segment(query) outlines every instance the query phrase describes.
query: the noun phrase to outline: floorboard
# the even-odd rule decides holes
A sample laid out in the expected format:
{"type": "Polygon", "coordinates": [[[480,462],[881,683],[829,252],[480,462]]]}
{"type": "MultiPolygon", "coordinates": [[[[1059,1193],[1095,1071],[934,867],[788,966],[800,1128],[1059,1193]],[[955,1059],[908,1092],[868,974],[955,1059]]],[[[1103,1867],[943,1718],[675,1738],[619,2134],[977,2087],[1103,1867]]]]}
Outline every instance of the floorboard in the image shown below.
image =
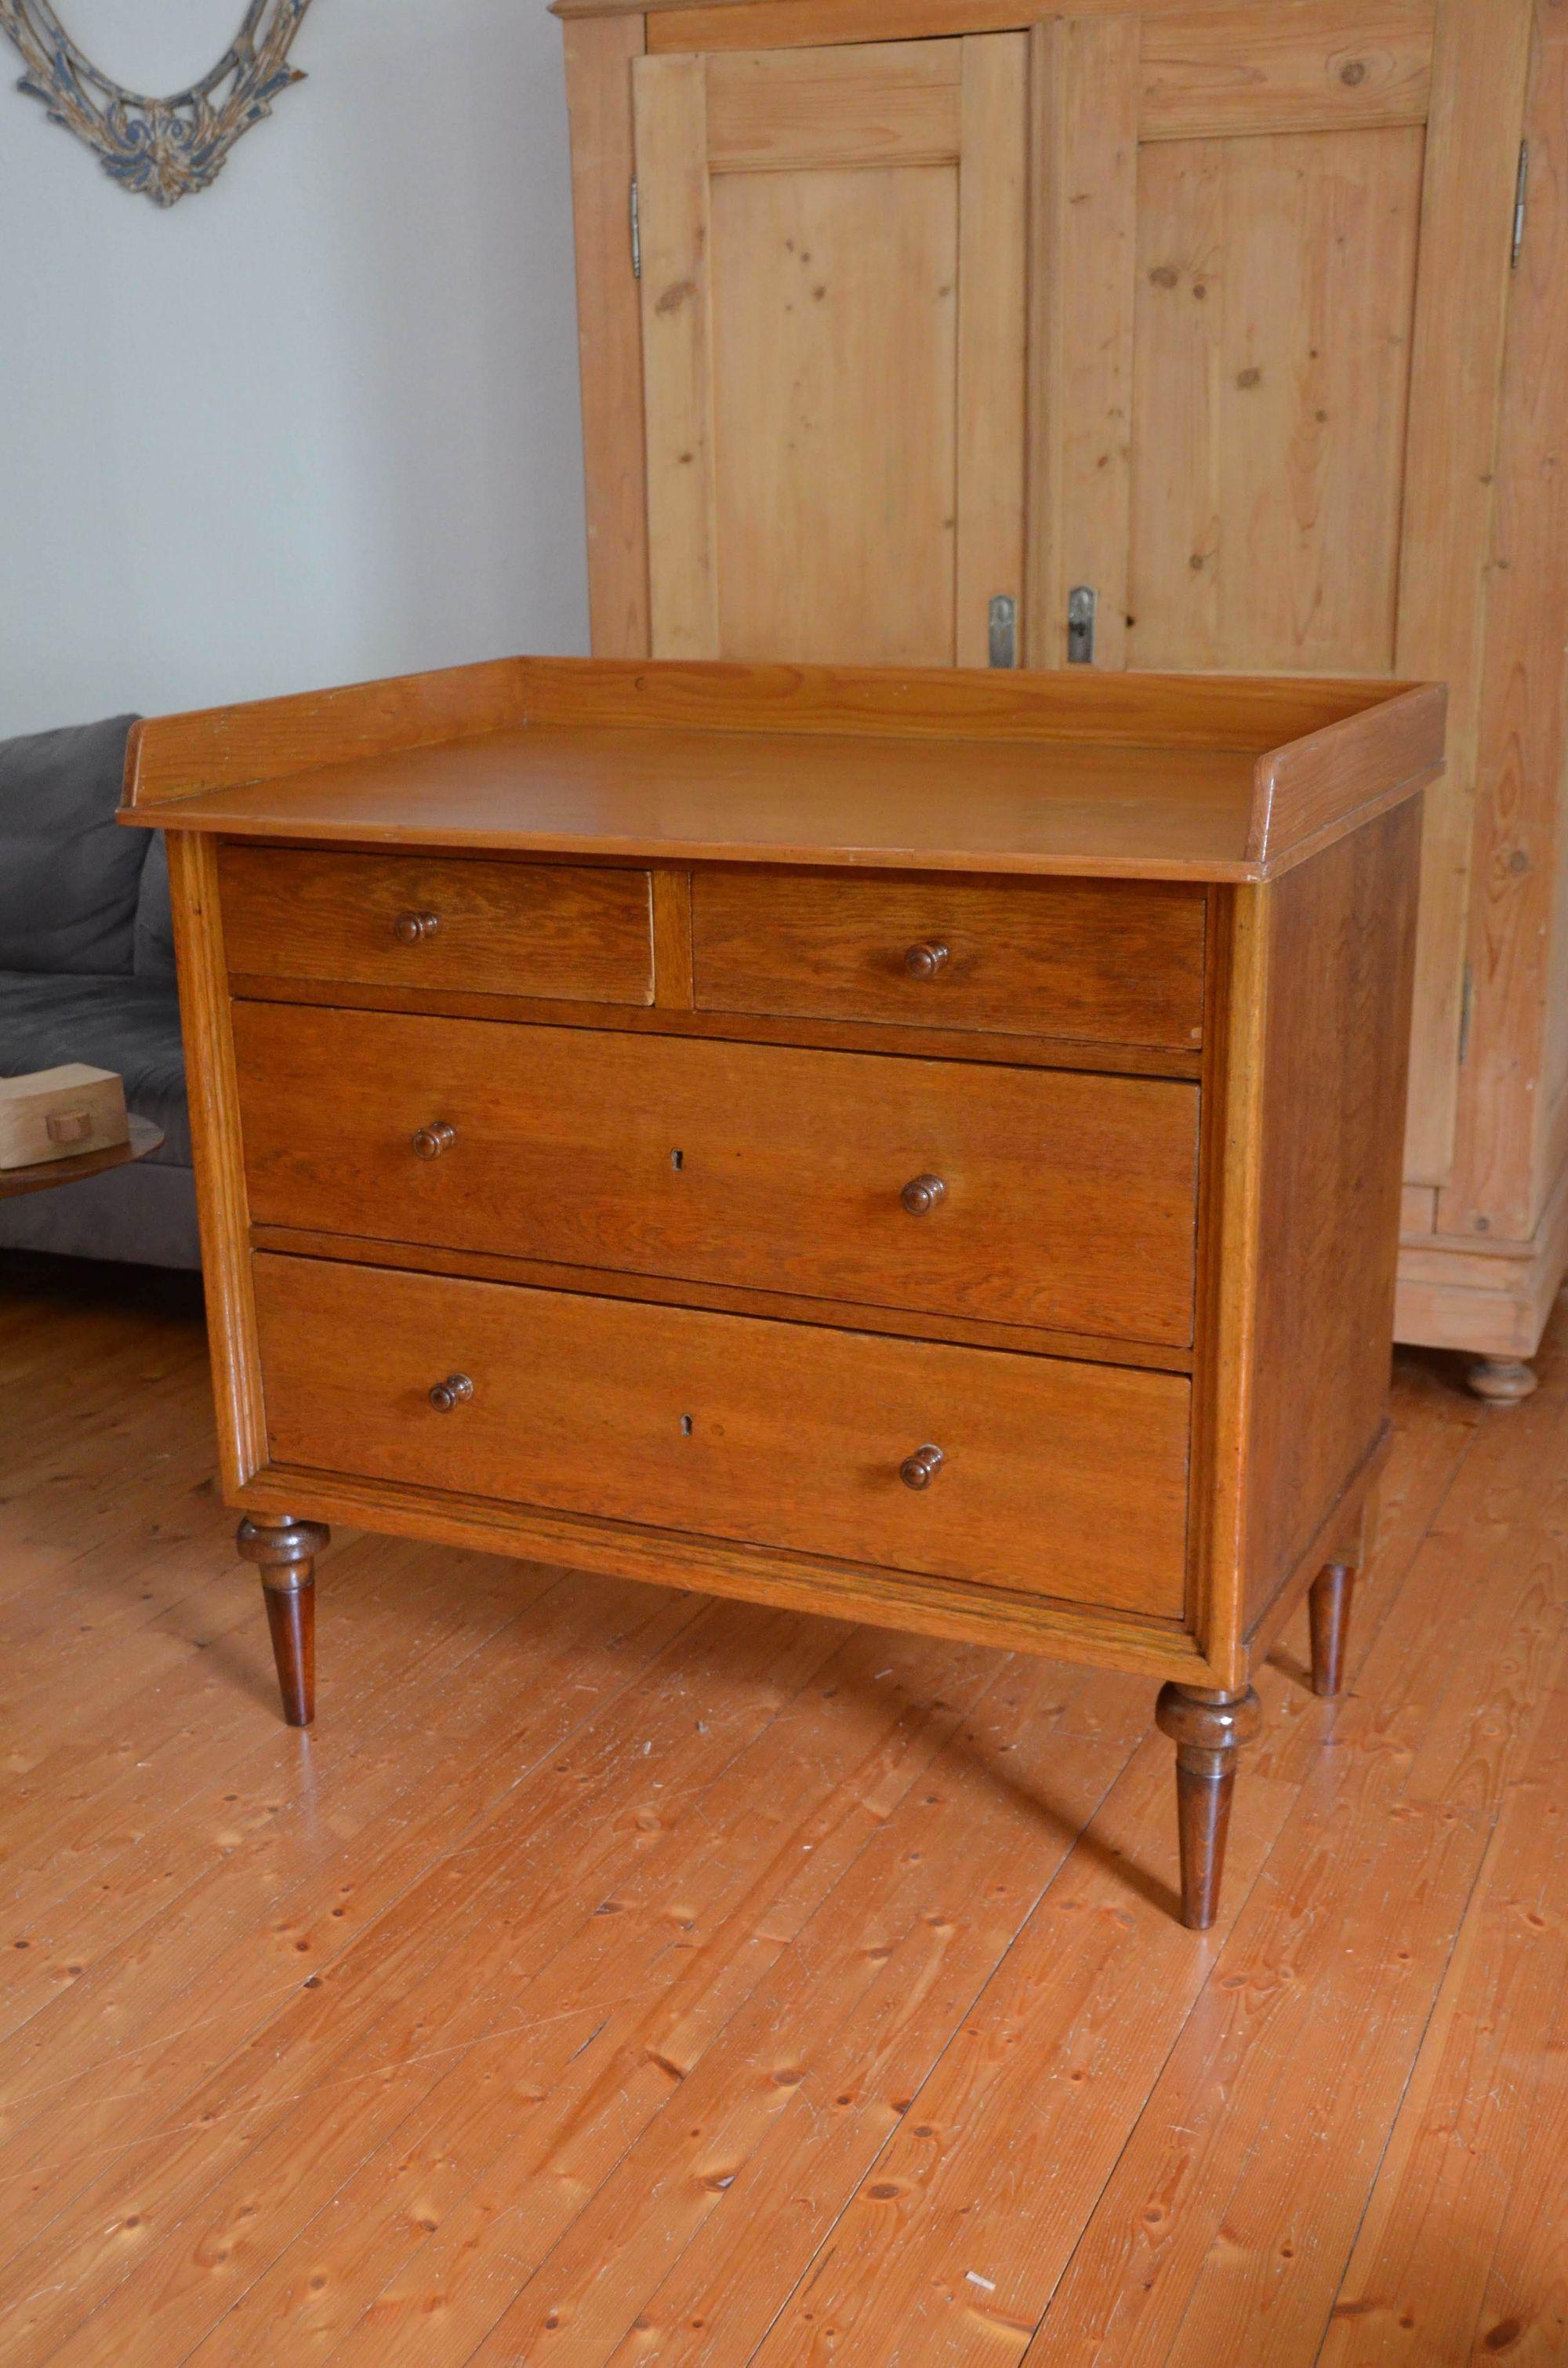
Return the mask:
{"type": "Polygon", "coordinates": [[[1535,1399],[1483,1410],[1441,1356],[1402,1353],[1376,1554],[1358,1596],[1346,1696],[1324,1705],[1306,1690],[1304,1622],[1286,1632],[1259,1678],[1267,1725],[1240,1777],[1222,1922],[1201,1940],[1175,1925],[1170,1748],[1152,1732],[1152,1686],[1021,1658],[343,1532],[323,1560],[320,1721],[302,1736],[278,1720],[259,1596],[217,1488],[199,1288],[192,1281],[13,1256],[0,1259],[0,1852],[7,1905],[0,2006],[0,2359],[6,2368],[1312,2368],[1568,2358],[1568,1323],[1549,1333],[1535,1399]]]}

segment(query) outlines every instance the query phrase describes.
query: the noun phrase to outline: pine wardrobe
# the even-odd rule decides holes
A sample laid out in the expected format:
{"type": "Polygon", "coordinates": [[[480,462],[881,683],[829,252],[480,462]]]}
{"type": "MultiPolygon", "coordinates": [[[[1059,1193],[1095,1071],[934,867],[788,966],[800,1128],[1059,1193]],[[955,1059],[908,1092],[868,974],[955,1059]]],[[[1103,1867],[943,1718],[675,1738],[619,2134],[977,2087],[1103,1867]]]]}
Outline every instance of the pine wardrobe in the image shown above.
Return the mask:
{"type": "Polygon", "coordinates": [[[1484,1395],[1517,1396],[1568,1259],[1568,964],[1562,960],[1568,481],[1568,0],[1250,0],[1226,6],[1025,0],[561,0],[571,112],[595,655],[1312,673],[1447,680],[1449,769],[1426,798],[1397,1318],[1399,1338],[1470,1351],[1484,1395]]]}

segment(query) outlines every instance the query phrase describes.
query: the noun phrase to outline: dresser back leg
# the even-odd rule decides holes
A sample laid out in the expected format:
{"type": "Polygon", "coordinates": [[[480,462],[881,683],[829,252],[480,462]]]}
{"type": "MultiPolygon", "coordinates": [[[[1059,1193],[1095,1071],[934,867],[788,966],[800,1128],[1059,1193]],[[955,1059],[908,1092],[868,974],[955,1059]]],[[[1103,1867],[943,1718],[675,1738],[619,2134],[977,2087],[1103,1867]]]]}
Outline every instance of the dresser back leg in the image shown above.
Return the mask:
{"type": "Polygon", "coordinates": [[[1312,1585],[1309,1595],[1312,1689],[1319,1697],[1335,1698],[1341,1692],[1351,1610],[1357,1573],[1353,1566],[1340,1563],[1326,1564],[1312,1585]]]}
{"type": "Polygon", "coordinates": [[[241,1556],[259,1565],[285,1718],[291,1726],[310,1725],[314,1708],[314,1557],[326,1546],[330,1533],[325,1525],[285,1516],[258,1515],[242,1520],[236,1539],[241,1556]]]}
{"type": "Polygon", "coordinates": [[[1161,1690],[1156,1707],[1156,1724],[1177,1745],[1177,1801],[1181,1881],[1181,1921],[1190,1930],[1206,1930],[1213,1924],[1217,1911],[1238,1749],[1256,1734],[1259,1718],[1258,1698],[1251,1689],[1229,1694],[1169,1682],[1161,1690]]]}

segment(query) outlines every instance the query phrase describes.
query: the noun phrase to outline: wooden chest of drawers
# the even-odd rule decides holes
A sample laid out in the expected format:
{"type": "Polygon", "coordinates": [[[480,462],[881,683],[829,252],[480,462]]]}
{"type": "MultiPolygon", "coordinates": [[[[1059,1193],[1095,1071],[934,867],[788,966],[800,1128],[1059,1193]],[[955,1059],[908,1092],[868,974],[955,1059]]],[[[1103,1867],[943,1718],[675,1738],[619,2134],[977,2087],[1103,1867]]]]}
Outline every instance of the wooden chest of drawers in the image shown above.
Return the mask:
{"type": "Polygon", "coordinates": [[[1177,1749],[1187,1920],[1211,1919],[1235,1749],[1253,1716],[1248,1660],[1310,1585],[1319,1683],[1331,1688],[1384,1430],[1421,789],[1441,767],[1442,694],[1351,683],[516,662],[140,726],[123,818],[169,830],[226,1483],[264,1581],[288,1716],[312,1716],[313,1561],[329,1519],[1153,1672],[1177,1749]]]}

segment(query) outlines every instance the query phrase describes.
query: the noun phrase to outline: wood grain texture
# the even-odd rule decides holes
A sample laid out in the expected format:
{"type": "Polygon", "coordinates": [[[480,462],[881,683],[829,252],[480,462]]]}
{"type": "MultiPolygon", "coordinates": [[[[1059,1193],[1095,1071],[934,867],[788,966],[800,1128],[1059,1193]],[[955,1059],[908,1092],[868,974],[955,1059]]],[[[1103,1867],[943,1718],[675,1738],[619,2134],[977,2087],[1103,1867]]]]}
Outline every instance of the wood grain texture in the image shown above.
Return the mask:
{"type": "Polygon", "coordinates": [[[1060,1658],[1104,1670],[1207,1684],[1214,1673],[1180,1622],[975,1582],[930,1577],[918,1573],[659,1530],[642,1523],[554,1512],[418,1486],[278,1465],[268,1467],[247,1485],[244,1500],[254,1510],[280,1510],[306,1488],[324,1519],[449,1548],[455,1546],[584,1572],[816,1616],[863,1622],[881,1629],[1060,1658]]]}
{"type": "Polygon", "coordinates": [[[1092,22],[1058,18],[1038,27],[1030,37],[1032,255],[1030,263],[1028,654],[1031,666],[1052,669],[1066,663],[1066,601],[1073,586],[1090,586],[1097,600],[1095,666],[1113,670],[1126,664],[1137,193],[1139,19],[1128,15],[1092,22]]]}
{"type": "Polygon", "coordinates": [[[645,665],[530,656],[521,661],[528,722],[533,724],[733,731],[777,730],[836,735],[1020,740],[1085,739],[1107,745],[1196,747],[1257,754],[1352,716],[1414,686],[1350,676],[1295,678],[1241,673],[1199,675],[887,667],[767,663],[645,665]]]}
{"type": "Polygon", "coordinates": [[[717,506],[721,581],[717,651],[735,659],[845,659],[867,665],[940,666],[953,662],[960,169],[955,160],[717,176],[711,193],[716,333],[717,506]],[[895,239],[902,268],[887,270],[883,241],[895,239]]]}
{"type": "Polygon", "coordinates": [[[856,1560],[1116,1609],[1177,1616],[1181,1608],[1187,1454],[1187,1383],[1175,1377],[762,1324],[692,1312],[265,1256],[255,1261],[259,1328],[273,1463],[485,1497],[856,1560]],[[948,1463],[929,1489],[901,1486],[899,1463],[928,1439],[942,1448],[948,1463]],[[473,1400],[449,1416],[432,1410],[426,1391],[449,1370],[472,1376],[473,1400]],[[346,1337],[358,1344],[351,1367],[336,1352],[346,1337]]]}
{"type": "Polygon", "coordinates": [[[1453,1393],[1437,1359],[1402,1359],[1387,1506],[1338,1708],[1303,1692],[1304,1616],[1260,1677],[1267,1728],[1239,1786],[1221,1928],[1200,1945],[1174,1927],[1168,1746],[1145,1740],[1153,1686],[548,1572],[447,1548],[348,1540],[323,1575],[333,1707],[305,1757],[277,1721],[261,1611],[215,1499],[202,1325],[184,1279],[62,1276],[9,1258],[0,1311],[8,1485],[1,1516],[11,1775],[0,1833],[28,1896],[7,1933],[6,2340],[22,2363],[189,2357],[232,2368],[317,2359],[459,2368],[514,2307],[627,2368],[655,2344],[687,2368],[733,2368],[768,2339],[790,2368],[829,2323],[840,2355],[878,2364],[903,2351],[1105,2362],[1219,2358],[1266,2343],[1283,2359],[1551,2358],[1561,2343],[1562,1673],[1560,1505],[1539,1484],[1562,1463],[1565,1374],[1555,1332],[1531,1403],[1496,1418],[1453,1393]],[[17,1494],[23,1376],[42,1457],[17,1494]]]}
{"type": "MultiPolygon", "coordinates": [[[[647,12],[649,48],[668,51],[752,49],[876,39],[916,40],[1025,28],[1038,22],[1062,18],[1090,20],[1131,14],[1127,0],[551,0],[551,13],[565,20],[585,15],[614,15],[629,9],[647,12]]],[[[1215,13],[1194,8],[1193,0],[1138,0],[1135,12],[1141,19],[1189,18],[1215,13]]],[[[1258,0],[1237,0],[1237,12],[1258,6],[1258,0]]]]}
{"type": "Polygon", "coordinates": [[[219,881],[224,905],[227,957],[233,969],[324,981],[457,987],[475,992],[649,1004],[653,993],[650,880],[645,871],[548,866],[227,847],[219,855],[219,881]],[[423,928],[416,939],[399,936],[398,922],[423,928]]]}
{"type": "Polygon", "coordinates": [[[1407,805],[1369,826],[1354,844],[1316,859],[1269,891],[1260,1176],[1254,1253],[1257,1278],[1253,1338],[1256,1374],[1246,1450],[1248,1523],[1244,1562],[1248,1625],[1284,1580],[1381,1428],[1386,1395],[1400,1197],[1397,1147],[1390,1144],[1386,1114],[1403,1088],[1420,809],[1407,805]],[[1334,948],[1311,996],[1293,989],[1308,945],[1334,948]],[[1332,1125],[1314,1125],[1307,1116],[1312,1104],[1335,1112],[1332,1125]]]}
{"type": "Polygon", "coordinates": [[[715,860],[840,867],[1209,880],[1256,876],[1266,868],[1245,857],[1256,791],[1255,763],[1238,753],[1062,742],[962,745],[945,739],[803,737],[793,734],[558,729],[543,725],[458,746],[312,772],[251,788],[201,792],[182,803],[181,830],[471,857],[494,853],[677,865],[715,860]]]}
{"type": "Polygon", "coordinates": [[[873,165],[955,163],[961,148],[961,44],[950,41],[717,54],[707,67],[707,156],[711,171],[804,170],[873,165]]]}
{"type": "Polygon", "coordinates": [[[1471,997],[1466,1060],[1460,1077],[1454,1174],[1439,1197],[1436,1229],[1447,1237],[1529,1239],[1568,1156],[1562,1121],[1568,1074],[1568,997],[1558,942],[1567,911],[1561,788],[1568,734],[1568,677],[1562,653],[1568,637],[1568,472],[1562,463],[1568,433],[1568,319],[1560,299],[1562,254],[1568,238],[1568,15],[1555,4],[1535,9],[1535,40],[1524,128],[1528,145],[1527,233],[1510,294],[1477,765],[1477,808],[1468,949],[1471,997]]]}
{"type": "Polygon", "coordinates": [[[653,877],[653,918],[654,951],[653,1000],[663,1009],[689,1012],[692,1003],[691,893],[689,872],[662,867],[653,877]]]}
{"type": "Polygon", "coordinates": [[[286,980],[252,973],[231,973],[231,991],[241,999],[409,1012],[417,1015],[600,1029],[610,1023],[619,1031],[694,1036],[714,1041],[789,1044],[836,1051],[907,1054],[915,1057],[1196,1079],[1203,1068],[1200,1050],[1136,1046],[1096,1040],[1043,1036],[1033,1032],[983,1033],[973,1030],[701,1012],[673,1005],[611,1007],[528,998],[286,980]]]}
{"type": "Polygon", "coordinates": [[[1513,210],[1530,31],[1531,0],[1498,0],[1483,11],[1455,0],[1439,0],[1422,209],[1422,231],[1411,366],[1411,427],[1405,467],[1396,666],[1449,685],[1449,769],[1443,787],[1429,799],[1424,846],[1406,1168],[1407,1181],[1442,1185],[1449,1173],[1453,1150],[1481,689],[1499,436],[1513,210]]]}
{"type": "Polygon", "coordinates": [[[899,8],[890,11],[885,0],[736,0],[721,12],[707,6],[661,7],[650,19],[649,48],[658,51],[794,49],[803,45],[981,35],[1024,27],[1040,11],[1028,0],[902,0],[899,8]]]}
{"type": "Polygon", "coordinates": [[[815,874],[712,870],[693,882],[696,999],[700,1008],[886,1022],[907,1028],[1048,1029],[1051,1036],[1191,1046],[1201,1042],[1205,906],[1202,897],[1181,886],[1109,887],[1086,882],[1032,885],[844,879],[815,874]],[[912,974],[909,957],[927,945],[941,952],[931,975],[912,974]]]}
{"type": "Polygon", "coordinates": [[[715,1312],[921,1338],[938,1333],[956,1344],[1184,1373],[1192,1371],[1192,1349],[1042,1327],[946,1315],[937,1326],[922,1312],[801,1294],[575,1267],[508,1254],[445,1250],[437,1246],[257,1224],[250,1228],[254,1249],[460,1276],[560,1292],[579,1292],[702,1308],[715,1312]]]}
{"type": "MultiPolygon", "coordinates": [[[[344,766],[328,765],[277,781],[194,793],[182,804],[181,829],[243,837],[433,849],[465,857],[501,851],[676,864],[711,859],[862,867],[1202,880],[1264,878],[1349,827],[1368,811],[1365,768],[1350,763],[1340,776],[1335,740],[1324,741],[1292,792],[1320,821],[1312,836],[1272,860],[1246,854],[1275,774],[1227,749],[1124,745],[1118,737],[977,743],[895,734],[811,742],[812,809],[801,814],[802,746],[796,735],[756,729],[742,743],[724,732],[570,730],[545,727],[344,766]]],[[[1412,747],[1437,761],[1438,710],[1430,703],[1412,747]]]]}
{"type": "Polygon", "coordinates": [[[756,1047],[364,1014],[240,1004],[235,1013],[250,1204],[254,1222],[837,1299],[1185,1346],[1191,1335],[1197,1090],[1188,1086],[756,1047]],[[927,1171],[943,1181],[940,1204],[915,1217],[901,1203],[903,1187],[927,1171]],[[417,1157],[413,1138],[437,1120],[455,1136],[437,1158],[417,1157]]]}
{"type": "Polygon", "coordinates": [[[1429,103],[1435,5],[1428,0],[1297,0],[1297,6],[1244,13],[1236,7],[1215,6],[1150,18],[1141,44],[1140,140],[1221,138],[1224,135],[1425,125],[1429,103]]]}
{"type": "Polygon", "coordinates": [[[1411,686],[1343,676],[1295,680],[1241,674],[1122,677],[817,665],[678,663],[529,656],[319,694],[142,721],[140,770],[164,777],[184,770],[186,791],[267,780],[379,754],[534,725],[786,731],[877,736],[1094,740],[1109,745],[1195,746],[1256,753],[1354,715],[1411,686]],[[209,775],[188,762],[188,752],[207,740],[222,741],[231,770],[209,775]],[[421,699],[460,719],[443,730],[426,731],[421,699]],[[502,676],[517,701],[508,714],[490,696],[502,676]],[[372,714],[382,726],[373,750],[363,749],[372,714]]]}
{"type": "Polygon", "coordinates": [[[989,665],[989,605],[998,594],[1021,602],[1025,582],[1028,197],[1028,42],[1021,35],[968,39],[960,44],[962,122],[959,192],[959,287],[954,655],[959,666],[989,665]]]}
{"type": "Polygon", "coordinates": [[[1423,139],[1418,128],[1347,133],[1322,131],[1172,141],[1143,149],[1140,160],[1131,440],[1130,662],[1137,666],[1392,671],[1396,662],[1403,480],[1421,204],[1423,139]]]}
{"type": "Polygon", "coordinates": [[[1348,811],[1369,820],[1386,799],[1398,802],[1415,787],[1426,788],[1441,776],[1447,700],[1442,686],[1429,686],[1397,697],[1368,712],[1337,734],[1310,735],[1259,765],[1249,852],[1262,860],[1314,846],[1324,831],[1334,829],[1348,811]]]}
{"type": "Polygon", "coordinates": [[[984,660],[986,601],[999,589],[1018,593],[1021,566],[1021,435],[1003,432],[1023,404],[1023,46],[1017,39],[760,50],[640,63],[640,203],[647,223],[643,290],[648,447],[674,541],[654,525],[654,585],[670,584],[669,632],[653,636],[661,655],[852,659],[873,664],[951,664],[962,616],[964,655],[984,660]],[[900,268],[884,268],[892,236],[900,268]]]}
{"type": "Polygon", "coordinates": [[[508,659],[140,721],[132,726],[127,748],[124,803],[127,809],[152,807],[201,791],[263,780],[320,765],[374,758],[395,750],[425,746],[507,729],[521,723],[526,708],[525,666],[508,659]]]}
{"type": "Polygon", "coordinates": [[[642,18],[633,15],[573,21],[562,28],[570,123],[592,647],[599,656],[642,657],[650,652],[646,466],[642,434],[643,371],[639,290],[631,271],[630,196],[635,166],[631,85],[632,62],[644,51],[642,18]]]}
{"type": "Polygon", "coordinates": [[[640,196],[642,393],[650,564],[650,652],[660,658],[700,658],[719,655],[717,532],[714,482],[711,292],[705,67],[699,58],[641,59],[632,61],[636,173],[640,196]]]}
{"type": "Polygon", "coordinates": [[[1477,1242],[1404,1248],[1401,1258],[1397,1318],[1399,1338],[1457,1347],[1484,1355],[1517,1359],[1532,1358],[1556,1299],[1568,1261],[1568,1167],[1561,1171],[1532,1237],[1525,1244],[1496,1243],[1492,1255],[1479,1255],[1477,1242]]]}
{"type": "Polygon", "coordinates": [[[203,1266],[213,1298],[210,1334],[214,1394],[219,1410],[222,1485],[233,1494],[267,1457],[246,1230],[248,1215],[244,1178],[217,849],[214,841],[181,832],[169,833],[167,850],[203,1266]]]}

